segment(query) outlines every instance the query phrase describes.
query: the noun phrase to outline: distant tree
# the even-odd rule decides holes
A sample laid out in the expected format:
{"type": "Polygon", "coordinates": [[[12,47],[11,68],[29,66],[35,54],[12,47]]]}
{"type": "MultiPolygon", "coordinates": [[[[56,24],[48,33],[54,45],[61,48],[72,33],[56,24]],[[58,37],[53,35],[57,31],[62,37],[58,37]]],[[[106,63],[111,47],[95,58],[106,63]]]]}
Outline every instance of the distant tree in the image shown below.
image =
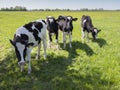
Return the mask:
{"type": "Polygon", "coordinates": [[[70,11],[70,9],[66,9],[66,11],[70,11]]]}
{"type": "Polygon", "coordinates": [[[20,6],[16,6],[14,9],[17,11],[27,11],[26,7],[20,6]]]}
{"type": "Polygon", "coordinates": [[[103,8],[99,8],[100,12],[101,11],[105,10],[103,8]]]}
{"type": "Polygon", "coordinates": [[[14,6],[16,7],[5,8],[1,8],[1,11],[27,11],[26,7],[20,6],[14,6]]]}
{"type": "Polygon", "coordinates": [[[51,9],[46,8],[45,11],[51,11],[51,9]]]}
{"type": "Polygon", "coordinates": [[[14,8],[15,7],[10,7],[10,11],[11,9],[13,12],[14,8]]]}
{"type": "Polygon", "coordinates": [[[88,11],[88,8],[82,8],[79,10],[84,11],[88,11]]]}

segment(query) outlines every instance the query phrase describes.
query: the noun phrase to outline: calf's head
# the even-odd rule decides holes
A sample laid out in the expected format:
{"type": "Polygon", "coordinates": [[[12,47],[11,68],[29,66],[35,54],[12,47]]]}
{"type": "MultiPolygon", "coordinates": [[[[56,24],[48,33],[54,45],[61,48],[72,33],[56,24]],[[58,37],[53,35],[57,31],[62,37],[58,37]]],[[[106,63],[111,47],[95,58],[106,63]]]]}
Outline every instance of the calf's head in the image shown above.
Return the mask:
{"type": "Polygon", "coordinates": [[[21,71],[23,71],[25,63],[25,59],[27,52],[27,48],[29,45],[28,43],[27,45],[28,39],[27,35],[20,34],[22,35],[16,35],[14,36],[14,40],[12,40],[14,41],[10,40],[10,43],[14,46],[16,55],[18,60],[18,65],[20,65],[21,69],[21,71]]]}
{"type": "Polygon", "coordinates": [[[58,30],[58,24],[56,19],[52,16],[47,16],[49,17],[46,17],[47,28],[50,33],[57,32],[58,30]]]}
{"type": "Polygon", "coordinates": [[[92,33],[93,39],[97,39],[97,35],[101,30],[96,29],[98,28],[93,28],[92,33]]]}
{"type": "Polygon", "coordinates": [[[64,21],[64,22],[72,24],[72,21],[77,21],[77,18],[73,18],[72,16],[62,16],[60,15],[57,20],[60,21],[64,21]]]}
{"type": "Polygon", "coordinates": [[[67,21],[72,22],[73,21],[77,21],[77,18],[73,18],[72,16],[67,16],[67,21]]]}
{"type": "Polygon", "coordinates": [[[61,28],[62,26],[62,29],[66,28],[69,32],[69,30],[72,31],[73,27],[73,26],[72,22],[75,21],[77,21],[77,18],[73,18],[72,16],[64,16],[60,15],[57,20],[58,22],[58,24],[61,28]]]}

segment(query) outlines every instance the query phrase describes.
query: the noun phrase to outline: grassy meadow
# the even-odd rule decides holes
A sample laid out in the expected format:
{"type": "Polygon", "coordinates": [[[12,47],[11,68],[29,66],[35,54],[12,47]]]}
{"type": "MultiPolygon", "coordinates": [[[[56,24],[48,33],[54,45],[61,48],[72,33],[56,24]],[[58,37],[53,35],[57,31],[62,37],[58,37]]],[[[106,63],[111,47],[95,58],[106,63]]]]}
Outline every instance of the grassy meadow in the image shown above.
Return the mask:
{"type": "MultiPolygon", "coordinates": [[[[120,35],[120,12],[114,11],[106,11],[100,12],[102,11],[86,12],[77,12],[53,11],[48,12],[45,11],[41,12],[0,12],[0,90],[120,90],[120,35]],[[36,60],[35,58],[36,54],[36,49],[38,48],[33,49],[32,54],[32,73],[30,74],[27,73],[27,64],[26,64],[24,72],[20,72],[20,69],[17,63],[17,59],[13,48],[9,41],[9,39],[13,39],[13,36],[17,28],[18,28],[28,22],[38,19],[45,19],[47,15],[48,16],[53,16],[56,18],[60,15],[70,15],[79,19],[75,22],[73,22],[74,30],[73,28],[72,48],[70,49],[68,44],[66,49],[56,50],[55,48],[51,49],[47,49],[47,57],[45,60],[43,57],[43,48],[41,48],[41,56],[40,60],[36,60]],[[94,41],[93,41],[90,33],[90,41],[85,43],[82,43],[81,38],[81,33],[80,20],[82,16],[83,15],[90,15],[93,21],[94,26],[95,26],[100,29],[101,29],[101,31],[98,35],[98,40],[94,41]]],[[[62,34],[63,33],[59,32],[59,44],[62,49],[63,47],[62,38],[62,34]]],[[[67,41],[68,42],[68,38],[67,41]]]]}

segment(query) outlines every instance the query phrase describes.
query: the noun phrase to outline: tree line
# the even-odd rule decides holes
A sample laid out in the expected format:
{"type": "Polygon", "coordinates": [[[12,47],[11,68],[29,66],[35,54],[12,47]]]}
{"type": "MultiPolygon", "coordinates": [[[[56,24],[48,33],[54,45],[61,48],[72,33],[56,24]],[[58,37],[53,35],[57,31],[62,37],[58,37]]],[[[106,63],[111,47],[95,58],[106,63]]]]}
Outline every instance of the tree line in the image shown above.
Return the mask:
{"type": "Polygon", "coordinates": [[[3,11],[27,11],[27,8],[22,6],[17,6],[8,8],[7,7],[5,8],[1,8],[0,10],[3,11]]]}
{"type": "MultiPolygon", "coordinates": [[[[42,9],[34,9],[28,10],[26,7],[22,6],[17,6],[8,8],[7,7],[5,8],[1,8],[0,11],[106,11],[102,8],[98,8],[94,9],[83,8],[74,10],[68,9],[57,9],[59,8],[53,9],[48,9],[50,8],[42,9]]],[[[120,10],[116,10],[116,11],[120,11],[120,10]]]]}

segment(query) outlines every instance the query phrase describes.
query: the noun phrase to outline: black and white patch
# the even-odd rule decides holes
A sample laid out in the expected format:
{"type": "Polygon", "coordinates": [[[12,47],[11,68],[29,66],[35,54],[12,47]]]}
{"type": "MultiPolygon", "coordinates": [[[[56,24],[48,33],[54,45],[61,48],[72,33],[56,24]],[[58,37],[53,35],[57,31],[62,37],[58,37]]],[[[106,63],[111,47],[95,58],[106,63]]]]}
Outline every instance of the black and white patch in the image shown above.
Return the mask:
{"type": "Polygon", "coordinates": [[[62,16],[60,15],[57,20],[58,20],[58,24],[59,28],[63,33],[63,37],[64,49],[66,46],[66,35],[69,35],[69,38],[70,48],[72,47],[71,41],[72,43],[72,34],[73,26],[72,22],[75,21],[77,21],[77,18],[73,18],[72,16],[62,16]]]}
{"type": "Polygon", "coordinates": [[[83,41],[85,37],[89,38],[89,33],[91,32],[93,39],[97,39],[97,36],[98,32],[102,31],[100,30],[99,30],[93,26],[91,17],[89,16],[83,15],[81,19],[81,23],[82,31],[82,39],[83,41]],[[87,36],[85,36],[85,32],[87,32],[87,36]]]}
{"type": "Polygon", "coordinates": [[[52,38],[53,35],[55,35],[56,42],[57,46],[57,50],[59,48],[58,43],[58,26],[57,21],[54,17],[50,16],[46,17],[46,19],[47,27],[49,39],[49,43],[48,43],[50,48],[51,48],[52,38]]]}
{"type": "Polygon", "coordinates": [[[15,33],[13,41],[11,39],[10,41],[11,43],[15,48],[16,55],[18,59],[18,63],[21,67],[21,71],[23,71],[25,62],[26,60],[29,61],[28,66],[28,73],[32,72],[31,71],[31,65],[30,61],[31,55],[31,51],[33,47],[38,46],[38,58],[40,55],[39,56],[40,52],[39,54],[40,50],[40,45],[39,45],[41,40],[43,41],[44,51],[44,55],[46,58],[46,25],[44,21],[45,20],[36,20],[38,21],[31,22],[17,29],[16,33],[15,33]]]}

